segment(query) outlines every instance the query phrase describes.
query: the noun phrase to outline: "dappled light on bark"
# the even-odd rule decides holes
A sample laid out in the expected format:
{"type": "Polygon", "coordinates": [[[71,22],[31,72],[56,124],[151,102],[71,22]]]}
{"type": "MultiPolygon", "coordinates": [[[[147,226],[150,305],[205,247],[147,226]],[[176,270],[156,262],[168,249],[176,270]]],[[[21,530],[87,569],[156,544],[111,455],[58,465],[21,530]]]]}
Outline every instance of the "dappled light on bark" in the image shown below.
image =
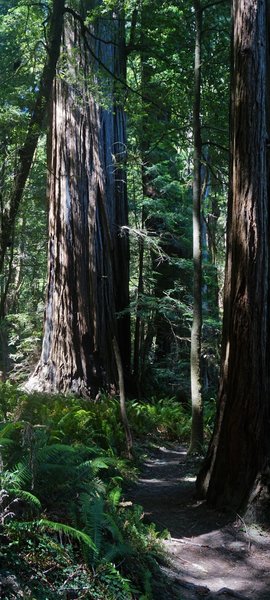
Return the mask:
{"type": "MultiPolygon", "coordinates": [[[[268,183],[269,171],[266,141],[269,133],[269,115],[266,111],[266,70],[268,63],[266,36],[266,3],[260,0],[234,2],[234,42],[232,96],[232,129],[231,150],[232,154],[231,187],[229,199],[227,271],[226,275],[223,332],[223,362],[219,398],[218,415],[214,433],[203,468],[198,478],[198,487],[212,504],[222,506],[243,507],[251,497],[254,502],[253,488],[258,486],[258,477],[262,483],[267,475],[269,460],[269,252],[269,196],[268,183]]],[[[265,512],[263,519],[270,518],[265,512]]]]}
{"type": "MultiPolygon", "coordinates": [[[[117,371],[112,343],[112,335],[119,335],[119,343],[125,374],[129,369],[129,315],[120,318],[116,325],[116,314],[128,306],[128,238],[122,235],[121,227],[127,224],[127,207],[125,174],[121,155],[126,146],[123,104],[115,100],[114,80],[99,71],[99,65],[92,55],[93,51],[111,71],[119,74],[124,68],[124,57],[120,55],[119,46],[102,44],[88,34],[73,16],[68,15],[65,19],[65,28],[62,46],[63,55],[68,66],[63,73],[59,72],[54,84],[51,114],[48,194],[49,198],[49,237],[47,302],[43,344],[40,362],[27,385],[28,389],[70,392],[94,396],[102,389],[113,390],[117,382],[117,371]],[[105,76],[106,96],[99,98],[98,87],[103,85],[105,76]]],[[[92,31],[110,40],[123,34],[118,19],[112,17],[105,25],[98,21],[92,27],[92,31]]]]}

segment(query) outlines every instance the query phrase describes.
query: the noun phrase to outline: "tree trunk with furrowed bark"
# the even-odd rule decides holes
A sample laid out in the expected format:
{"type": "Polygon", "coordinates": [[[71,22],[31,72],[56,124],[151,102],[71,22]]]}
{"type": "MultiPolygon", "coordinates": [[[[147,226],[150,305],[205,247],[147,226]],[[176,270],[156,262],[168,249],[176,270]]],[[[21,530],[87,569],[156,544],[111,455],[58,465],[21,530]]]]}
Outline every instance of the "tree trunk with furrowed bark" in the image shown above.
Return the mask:
{"type": "Polygon", "coordinates": [[[269,34],[266,17],[267,5],[265,0],[234,0],[233,7],[234,26],[231,124],[231,184],[229,200],[227,265],[226,270],[223,334],[223,361],[221,373],[218,414],[214,432],[204,465],[198,478],[199,491],[215,506],[228,506],[238,510],[247,504],[252,512],[255,506],[255,519],[263,506],[263,518],[270,518],[269,503],[270,429],[269,336],[270,328],[269,299],[269,124],[268,88],[269,52],[268,42],[269,34]]]}
{"type": "Polygon", "coordinates": [[[86,9],[94,4],[85,1],[79,16],[72,11],[66,15],[59,71],[54,83],[51,112],[48,161],[50,174],[48,183],[49,219],[48,283],[43,345],[40,361],[27,385],[28,389],[69,392],[95,397],[101,389],[110,390],[116,386],[118,378],[112,339],[117,336],[125,375],[129,373],[130,359],[129,315],[116,316],[128,307],[129,253],[128,241],[121,228],[127,224],[127,200],[124,161],[126,152],[125,116],[123,111],[124,87],[118,82],[125,79],[124,24],[121,13],[112,14],[110,19],[96,18],[94,23],[85,28],[86,9]]]}

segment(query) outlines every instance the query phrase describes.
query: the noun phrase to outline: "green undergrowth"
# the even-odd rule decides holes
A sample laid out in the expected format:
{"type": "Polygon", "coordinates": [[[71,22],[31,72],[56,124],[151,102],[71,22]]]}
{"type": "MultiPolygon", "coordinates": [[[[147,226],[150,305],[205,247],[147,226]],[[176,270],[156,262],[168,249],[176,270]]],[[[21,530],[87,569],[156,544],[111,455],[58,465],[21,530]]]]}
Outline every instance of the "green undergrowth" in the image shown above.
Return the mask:
{"type": "MultiPolygon", "coordinates": [[[[1,454],[0,529],[1,562],[0,575],[4,599],[27,598],[34,600],[84,598],[105,600],[152,599],[152,580],[158,576],[158,564],[162,557],[161,536],[152,525],[144,524],[142,508],[125,500],[122,489],[127,480],[136,478],[136,461],[130,462],[125,457],[125,438],[120,422],[119,403],[116,398],[103,398],[97,402],[38,394],[28,396],[7,383],[0,385],[0,450],[1,454]]],[[[128,414],[134,437],[140,440],[148,436],[162,435],[172,440],[186,437],[189,433],[190,423],[182,407],[176,401],[152,399],[150,403],[128,402],[128,414]]]]}
{"type": "Polygon", "coordinates": [[[191,417],[178,401],[173,398],[160,399],[152,398],[146,402],[131,401],[128,405],[128,414],[131,425],[135,435],[139,437],[152,436],[162,437],[168,441],[185,441],[189,440],[191,428],[191,417]]]}

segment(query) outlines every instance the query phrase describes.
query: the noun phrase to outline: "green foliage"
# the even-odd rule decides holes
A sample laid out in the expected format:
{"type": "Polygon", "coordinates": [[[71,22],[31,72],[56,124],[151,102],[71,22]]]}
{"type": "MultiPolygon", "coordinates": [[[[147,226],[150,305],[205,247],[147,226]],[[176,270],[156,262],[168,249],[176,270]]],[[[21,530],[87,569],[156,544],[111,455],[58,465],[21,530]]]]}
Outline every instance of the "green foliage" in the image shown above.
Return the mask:
{"type": "Polygon", "coordinates": [[[128,416],[134,430],[138,436],[143,436],[148,433],[155,434],[161,434],[167,439],[173,440],[188,439],[190,435],[191,418],[181,404],[174,398],[170,398],[160,399],[152,398],[150,402],[135,402],[128,403],[128,416]]]}
{"type": "Polygon", "coordinates": [[[10,417],[17,405],[18,401],[18,397],[19,395],[16,387],[9,382],[4,383],[0,381],[0,419],[6,421],[8,417],[10,417]]]}
{"type": "MultiPolygon", "coordinates": [[[[128,117],[128,151],[125,155],[128,183],[131,254],[131,299],[130,312],[134,339],[137,319],[141,319],[140,378],[142,396],[174,393],[180,384],[189,394],[189,342],[192,305],[192,265],[191,261],[192,233],[191,197],[192,189],[192,124],[191,120],[194,36],[193,2],[156,0],[143,0],[138,10],[136,28],[132,27],[134,15],[138,6],[135,0],[105,0],[94,8],[90,2],[85,21],[87,28],[100,16],[107,21],[111,11],[125,9],[126,39],[132,38],[127,57],[127,75],[129,90],[120,85],[120,95],[128,117]],[[140,245],[144,240],[143,289],[138,291],[140,245]],[[176,246],[176,252],[167,249],[170,241],[176,246]]],[[[8,338],[8,364],[3,367],[0,355],[0,370],[11,373],[12,381],[21,382],[28,376],[39,357],[45,293],[47,240],[46,232],[47,224],[45,193],[46,169],[45,139],[41,138],[16,224],[14,235],[0,280],[0,296],[5,297],[3,318],[8,338]]],[[[229,5],[220,3],[214,10],[204,10],[202,81],[202,137],[204,158],[203,171],[208,183],[203,199],[203,221],[208,224],[205,244],[208,256],[204,263],[204,295],[217,321],[219,309],[217,285],[222,290],[224,265],[224,241],[228,160],[226,149],[228,135],[229,21],[229,5]]],[[[46,53],[46,31],[51,3],[37,3],[30,7],[22,0],[7,0],[0,4],[1,70],[0,158],[4,168],[0,173],[1,211],[5,209],[14,179],[18,149],[24,139],[46,53]]],[[[78,91],[84,78],[78,57],[79,46],[62,53],[58,65],[59,76],[65,78],[73,73],[74,81],[70,81],[78,91]]],[[[98,102],[109,107],[111,83],[109,74],[97,66],[84,85],[89,85],[98,102]]],[[[112,445],[111,422],[94,423],[98,443],[112,445]]],[[[204,359],[213,362],[209,346],[212,338],[209,329],[204,330],[204,359]]],[[[79,12],[79,0],[69,0],[68,5],[79,12]]],[[[216,383],[217,375],[212,368],[211,393],[216,383]]]]}
{"type": "MultiPolygon", "coordinates": [[[[96,553],[96,546],[91,537],[84,532],[76,529],[75,528],[65,524],[57,522],[53,522],[46,519],[40,519],[36,524],[39,528],[43,529],[52,530],[59,534],[59,535],[63,535],[84,545],[89,548],[96,553]]],[[[32,525],[36,525],[33,522],[32,525]]]]}
{"type": "MultiPolygon", "coordinates": [[[[140,374],[145,402],[129,401],[126,408],[135,436],[160,435],[170,439],[187,439],[190,433],[190,417],[183,406],[171,397],[180,385],[189,394],[189,340],[192,305],[192,216],[191,212],[192,152],[191,118],[194,38],[193,2],[156,0],[141,0],[136,30],[132,33],[132,18],[138,3],[134,0],[107,0],[86,16],[87,27],[101,14],[105,20],[111,10],[125,8],[127,40],[134,33],[133,45],[128,52],[128,83],[137,93],[118,88],[128,116],[128,143],[127,164],[131,257],[131,299],[130,312],[134,339],[136,323],[140,318],[140,374]],[[142,290],[138,289],[141,248],[143,244],[142,290]]],[[[3,480],[3,510],[12,505],[1,532],[5,563],[22,585],[25,598],[61,598],[71,586],[82,599],[86,588],[93,599],[151,598],[151,575],[155,564],[156,533],[144,525],[140,509],[121,506],[123,480],[132,469],[123,458],[124,434],[120,426],[119,400],[102,397],[97,403],[35,394],[29,398],[13,385],[0,383],[0,450],[4,463],[3,480]]],[[[207,433],[211,430],[215,408],[214,396],[219,358],[219,301],[223,283],[227,172],[229,45],[229,3],[220,3],[215,9],[204,11],[202,85],[202,137],[207,188],[203,198],[203,221],[206,225],[204,269],[204,321],[202,355],[204,373],[205,419],[207,433]]],[[[22,382],[38,359],[42,333],[46,272],[47,236],[46,232],[47,212],[45,198],[46,164],[45,139],[41,139],[0,280],[1,329],[8,347],[0,350],[0,371],[11,372],[12,381],[22,382]]],[[[24,0],[0,1],[1,68],[0,105],[0,220],[7,207],[21,144],[24,139],[46,53],[46,29],[51,2],[29,4],[24,0]]],[[[105,73],[99,73],[99,83],[95,74],[86,82],[103,105],[109,107],[111,83],[105,73]]],[[[60,76],[65,79],[67,59],[76,67],[74,86],[81,78],[76,49],[72,56],[62,55],[59,65],[60,76]]],[[[8,597],[21,597],[15,583],[3,593],[8,597]]],[[[68,6],[80,10],[80,0],[69,0],[68,6]]]]}
{"type": "MultiPolygon", "coordinates": [[[[1,475],[1,537],[7,584],[6,598],[12,598],[13,589],[7,587],[10,575],[18,598],[20,589],[25,597],[33,597],[42,600],[53,597],[57,598],[69,588],[76,590],[79,599],[85,589],[95,598],[116,600],[142,597],[151,598],[151,579],[160,556],[159,536],[153,526],[144,525],[142,508],[134,506],[127,506],[122,500],[121,486],[127,473],[132,474],[131,465],[117,456],[116,448],[124,449],[124,441],[118,427],[114,429],[114,425],[120,413],[116,400],[102,398],[100,402],[92,403],[72,398],[53,397],[36,394],[28,397],[9,384],[2,384],[1,388],[5,396],[5,413],[7,421],[2,423],[0,434],[0,449],[4,468],[1,475]],[[113,425],[110,439],[112,446],[105,442],[105,432],[100,437],[94,427],[107,420],[113,425]],[[18,404],[14,408],[15,396],[18,404]],[[103,446],[96,443],[99,438],[103,446]]],[[[173,406],[166,412],[165,403],[148,419],[149,433],[157,426],[158,412],[169,429],[169,413],[176,418],[173,406]]],[[[134,428],[141,427],[142,417],[135,402],[131,402],[134,428]]],[[[103,423],[103,432],[107,431],[103,423]]]]}

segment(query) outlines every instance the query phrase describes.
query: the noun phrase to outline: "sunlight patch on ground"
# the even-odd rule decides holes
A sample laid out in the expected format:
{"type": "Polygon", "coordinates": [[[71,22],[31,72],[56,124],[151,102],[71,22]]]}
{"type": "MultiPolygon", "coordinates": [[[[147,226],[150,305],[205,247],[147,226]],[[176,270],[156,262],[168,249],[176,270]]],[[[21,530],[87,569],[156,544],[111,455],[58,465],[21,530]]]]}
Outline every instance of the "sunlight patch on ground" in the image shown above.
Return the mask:
{"type": "Polygon", "coordinates": [[[170,448],[161,447],[158,449],[164,453],[167,453],[171,455],[175,455],[179,456],[180,455],[185,456],[187,455],[187,451],[185,450],[173,450],[170,448]]]}
{"type": "Polygon", "coordinates": [[[167,479],[154,478],[148,479],[143,478],[139,478],[138,481],[144,484],[157,484],[169,487],[169,486],[179,482],[176,480],[172,481],[171,480],[169,485],[167,479]]]}

